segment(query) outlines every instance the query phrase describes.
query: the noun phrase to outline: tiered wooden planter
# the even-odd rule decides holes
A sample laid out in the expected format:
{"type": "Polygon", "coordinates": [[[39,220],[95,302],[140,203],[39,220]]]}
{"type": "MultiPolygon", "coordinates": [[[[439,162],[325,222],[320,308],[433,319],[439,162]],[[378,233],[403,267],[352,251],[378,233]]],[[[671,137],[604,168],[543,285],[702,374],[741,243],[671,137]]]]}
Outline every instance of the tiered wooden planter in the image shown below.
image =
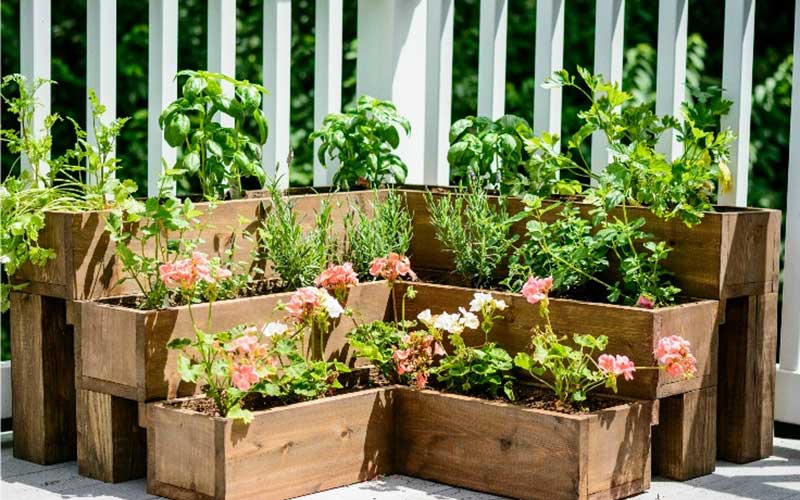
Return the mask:
{"type": "Polygon", "coordinates": [[[175,408],[169,402],[150,404],[148,414],[149,493],[175,498],[260,499],[284,499],[370,479],[382,474],[402,473],[492,493],[533,500],[556,499],[621,498],[646,490],[650,481],[650,428],[654,414],[652,402],[632,402],[585,415],[568,415],[468,397],[392,386],[348,394],[257,412],[250,426],[175,408]]]}

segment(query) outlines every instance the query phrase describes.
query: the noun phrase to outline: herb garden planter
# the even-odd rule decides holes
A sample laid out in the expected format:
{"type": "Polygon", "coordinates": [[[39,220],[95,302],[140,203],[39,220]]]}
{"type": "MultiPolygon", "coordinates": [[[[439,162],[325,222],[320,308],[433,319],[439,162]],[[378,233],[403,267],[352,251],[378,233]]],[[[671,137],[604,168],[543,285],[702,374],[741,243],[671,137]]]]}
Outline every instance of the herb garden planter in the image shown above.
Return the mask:
{"type": "Polygon", "coordinates": [[[256,412],[250,425],[176,408],[168,402],[150,404],[148,410],[148,493],[177,499],[200,498],[233,499],[285,499],[363,481],[394,472],[393,454],[395,421],[392,388],[377,388],[256,412]]]}

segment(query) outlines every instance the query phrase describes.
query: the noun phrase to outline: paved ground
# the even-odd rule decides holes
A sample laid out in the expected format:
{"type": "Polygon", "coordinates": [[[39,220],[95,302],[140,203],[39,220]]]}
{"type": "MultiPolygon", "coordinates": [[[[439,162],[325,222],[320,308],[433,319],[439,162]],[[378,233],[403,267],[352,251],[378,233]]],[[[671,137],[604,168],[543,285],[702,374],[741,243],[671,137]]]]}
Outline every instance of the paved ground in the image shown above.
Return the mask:
{"type": "MultiPolygon", "coordinates": [[[[720,461],[714,474],[683,483],[678,483],[656,478],[648,492],[635,498],[639,500],[739,500],[744,499],[767,500],[800,500],[800,440],[779,439],[775,440],[775,457],[745,465],[735,465],[720,461]]],[[[75,462],[50,466],[40,466],[14,459],[10,445],[3,445],[2,456],[0,499],[11,500],[91,498],[99,500],[138,500],[159,498],[146,494],[144,479],[115,485],[110,485],[78,476],[75,462]]],[[[304,500],[492,500],[498,497],[403,476],[391,476],[380,480],[324,492],[304,497],[304,500]]]]}

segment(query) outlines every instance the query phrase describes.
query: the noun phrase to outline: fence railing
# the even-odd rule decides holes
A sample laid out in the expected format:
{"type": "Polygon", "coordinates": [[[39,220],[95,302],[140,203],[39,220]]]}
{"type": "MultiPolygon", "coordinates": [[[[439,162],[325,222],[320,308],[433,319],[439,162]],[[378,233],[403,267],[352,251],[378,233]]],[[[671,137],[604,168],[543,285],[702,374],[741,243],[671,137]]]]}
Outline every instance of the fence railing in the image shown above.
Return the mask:
{"type": "MultiPolygon", "coordinates": [[[[411,122],[413,133],[398,151],[409,166],[408,183],[446,184],[450,175],[446,156],[452,94],[453,28],[454,0],[358,0],[357,93],[392,100],[411,122]]],[[[737,138],[732,146],[730,168],[734,181],[732,191],[720,194],[720,204],[745,205],[747,197],[755,0],[725,0],[723,46],[709,49],[723,51],[722,83],[725,96],[735,103],[721,125],[732,128],[737,138]]],[[[788,204],[786,215],[786,257],[781,358],[778,379],[777,419],[800,422],[800,233],[800,99],[793,99],[788,204]]],[[[263,161],[269,172],[288,184],[287,159],[290,147],[291,0],[263,0],[263,82],[270,92],[263,105],[272,130],[263,152],[263,161]]],[[[155,195],[163,157],[169,164],[175,161],[175,151],[165,143],[158,125],[159,112],[176,97],[178,0],[149,0],[148,153],[148,192],[155,195]]],[[[565,0],[537,0],[536,9],[535,58],[531,69],[537,84],[533,101],[534,131],[561,132],[561,91],[539,88],[543,80],[563,65],[565,0]]],[[[656,112],[661,115],[677,115],[685,96],[689,0],[659,0],[656,112]]],[[[480,0],[478,114],[497,118],[504,113],[508,0],[480,0]]],[[[341,105],[343,0],[316,0],[314,111],[316,126],[328,112],[338,111],[341,105]]],[[[107,119],[114,117],[116,97],[116,0],[87,0],[87,88],[93,88],[107,107],[107,119]]],[[[21,0],[21,71],[29,78],[50,76],[50,0],[21,0]]],[[[616,82],[622,77],[625,0],[596,0],[594,71],[616,82]]],[[[236,0],[208,0],[208,69],[235,74],[236,0]]],[[[592,138],[592,169],[601,171],[609,162],[604,138],[598,135],[592,138]]],[[[681,152],[673,131],[661,141],[658,149],[671,159],[681,152]]],[[[314,185],[328,185],[333,173],[315,162],[314,185]]],[[[45,87],[40,95],[46,104],[36,111],[38,123],[49,113],[50,89],[45,87]]],[[[800,25],[800,12],[796,12],[794,54],[800,53],[797,36],[800,25]]],[[[796,73],[793,98],[800,87],[796,73]]]]}

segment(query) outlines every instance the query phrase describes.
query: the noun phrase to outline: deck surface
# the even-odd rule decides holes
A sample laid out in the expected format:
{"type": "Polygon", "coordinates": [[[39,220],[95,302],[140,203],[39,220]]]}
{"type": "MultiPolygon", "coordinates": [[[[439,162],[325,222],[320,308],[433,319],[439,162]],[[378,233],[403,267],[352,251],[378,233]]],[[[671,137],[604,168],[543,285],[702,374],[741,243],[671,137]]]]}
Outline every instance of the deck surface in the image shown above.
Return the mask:
{"type": "MultiPolygon", "coordinates": [[[[633,498],[640,500],[670,500],[674,499],[723,500],[745,499],[768,500],[800,500],[800,440],[775,438],[775,456],[746,465],[736,465],[718,461],[716,472],[710,475],[683,483],[654,478],[651,489],[646,493],[633,498]]],[[[112,485],[79,476],[74,462],[48,466],[41,466],[14,459],[10,443],[2,448],[2,458],[0,498],[11,500],[90,498],[98,500],[139,500],[160,498],[147,494],[144,479],[112,485]]],[[[391,476],[379,480],[327,491],[304,497],[303,500],[489,500],[502,498],[404,476],[391,476]]]]}

